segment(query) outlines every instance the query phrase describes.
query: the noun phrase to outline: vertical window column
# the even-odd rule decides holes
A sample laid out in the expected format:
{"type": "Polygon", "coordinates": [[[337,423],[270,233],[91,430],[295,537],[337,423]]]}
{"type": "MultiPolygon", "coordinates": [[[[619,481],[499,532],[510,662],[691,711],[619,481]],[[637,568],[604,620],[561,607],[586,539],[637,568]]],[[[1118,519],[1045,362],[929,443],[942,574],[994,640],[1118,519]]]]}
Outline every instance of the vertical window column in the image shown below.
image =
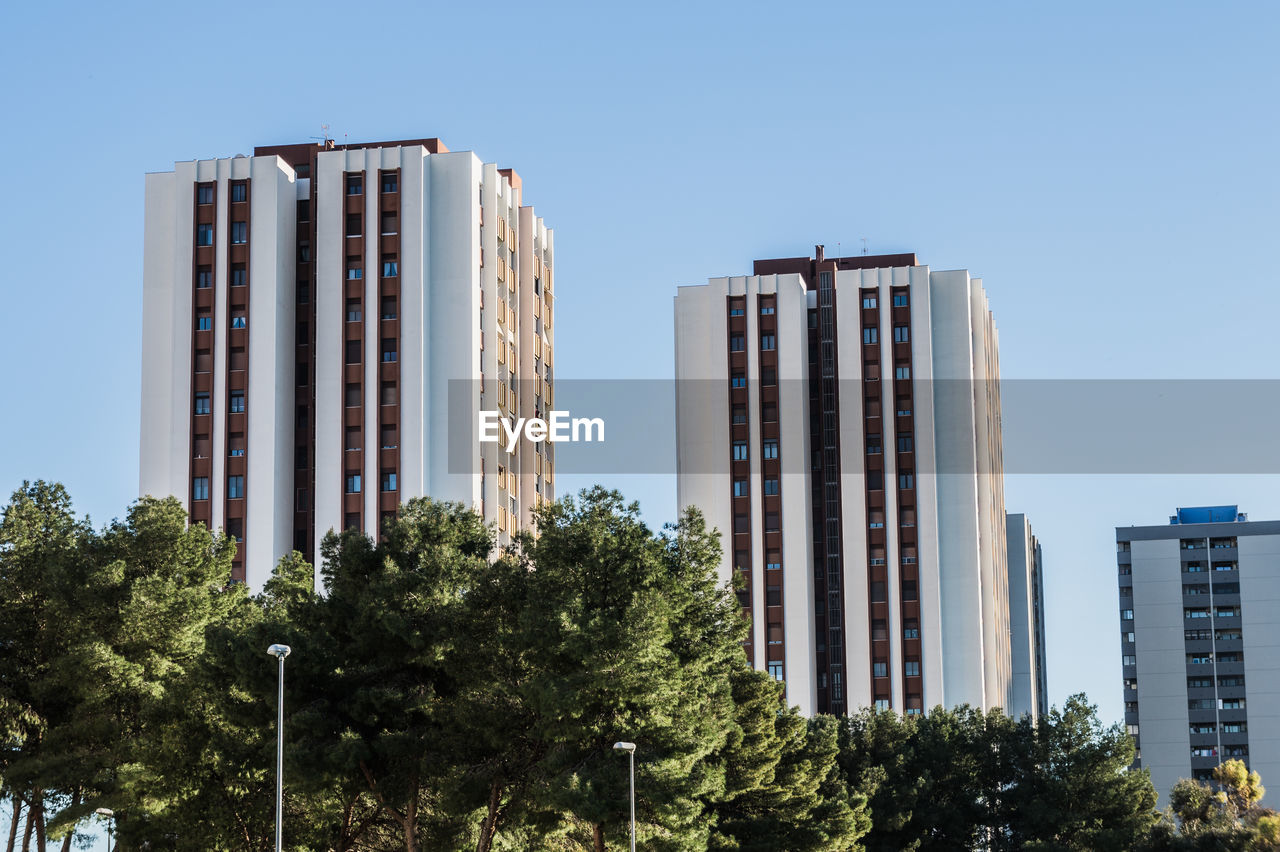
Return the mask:
{"type": "MultiPolygon", "coordinates": [[[[398,170],[379,171],[379,195],[378,204],[380,228],[379,238],[380,272],[378,280],[378,303],[368,308],[368,322],[377,324],[377,338],[380,342],[379,381],[381,385],[393,383],[398,387],[401,382],[400,352],[401,336],[398,307],[401,297],[401,233],[400,175],[398,170]]],[[[400,461],[399,442],[401,420],[398,394],[394,403],[379,405],[377,416],[379,445],[377,450],[379,491],[377,498],[379,519],[394,516],[401,502],[399,486],[400,461]]]]}
{"type": "MultiPolygon", "coordinates": [[[[922,675],[922,642],[920,631],[918,540],[915,518],[917,504],[914,417],[913,361],[910,341],[911,321],[910,295],[908,287],[891,287],[891,324],[894,328],[892,393],[894,401],[893,444],[895,454],[898,552],[898,601],[900,621],[903,626],[903,691],[907,698],[906,714],[922,713],[923,680],[922,675]]],[[[889,436],[885,432],[886,447],[889,436]]]]}
{"type": "Polygon", "coordinates": [[[232,272],[227,300],[227,342],[228,350],[226,386],[228,394],[225,423],[226,435],[242,435],[239,447],[227,440],[226,477],[224,512],[227,530],[238,538],[237,549],[232,565],[232,579],[244,582],[246,574],[244,536],[247,516],[247,456],[243,436],[247,435],[248,360],[249,342],[249,295],[251,284],[248,279],[252,247],[249,237],[251,231],[250,210],[250,180],[233,180],[228,183],[230,233],[228,237],[227,256],[232,272]]]}
{"type": "Polygon", "coordinates": [[[344,407],[343,412],[343,431],[347,437],[338,466],[342,496],[343,528],[364,529],[363,473],[365,469],[365,449],[369,444],[365,406],[369,388],[366,382],[366,328],[370,307],[364,304],[366,297],[363,274],[376,268],[378,261],[377,238],[369,239],[365,235],[378,226],[366,222],[366,174],[362,171],[343,173],[343,211],[345,226],[343,253],[346,265],[344,288],[343,356],[344,407]]]}
{"type": "Polygon", "coordinates": [[[881,342],[879,332],[881,317],[878,288],[872,287],[860,290],[861,349],[863,408],[865,443],[864,461],[867,516],[867,573],[863,582],[867,583],[872,664],[871,694],[874,706],[884,708],[892,707],[894,672],[891,665],[893,640],[888,627],[890,623],[888,596],[889,572],[886,564],[887,538],[884,521],[886,515],[885,446],[893,447],[892,412],[886,412],[886,406],[892,406],[893,383],[883,377],[881,367],[881,342]]]}
{"type": "Polygon", "coordinates": [[[745,296],[729,296],[726,303],[727,319],[726,357],[730,379],[727,390],[730,410],[743,413],[741,417],[731,417],[729,426],[731,485],[731,502],[733,517],[732,541],[734,555],[735,583],[744,612],[752,624],[744,645],[748,660],[753,666],[756,662],[754,637],[764,620],[753,609],[754,595],[751,520],[752,515],[750,461],[750,428],[747,415],[749,400],[746,354],[741,343],[746,333],[745,296]]]}
{"type": "Polygon", "coordinates": [[[212,506],[210,500],[210,483],[214,467],[211,456],[213,372],[214,333],[210,322],[201,320],[212,316],[215,304],[214,268],[216,261],[215,238],[217,202],[217,186],[215,182],[200,182],[193,186],[192,333],[192,361],[190,413],[190,480],[193,486],[187,500],[192,523],[212,524],[212,506]]]}

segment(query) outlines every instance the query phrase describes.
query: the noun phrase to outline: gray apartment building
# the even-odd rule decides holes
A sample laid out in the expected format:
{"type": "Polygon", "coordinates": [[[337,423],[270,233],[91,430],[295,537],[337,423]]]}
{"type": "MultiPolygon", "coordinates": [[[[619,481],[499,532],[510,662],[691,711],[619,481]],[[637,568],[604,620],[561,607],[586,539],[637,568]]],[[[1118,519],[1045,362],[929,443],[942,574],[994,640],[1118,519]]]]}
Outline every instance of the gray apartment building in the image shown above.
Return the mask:
{"type": "Polygon", "coordinates": [[[1180,508],[1167,525],[1116,528],[1125,721],[1139,748],[1135,766],[1148,768],[1163,806],[1173,785],[1182,777],[1206,778],[1221,761],[1237,757],[1274,784],[1280,777],[1280,521],[1251,521],[1235,506],[1180,508]]]}

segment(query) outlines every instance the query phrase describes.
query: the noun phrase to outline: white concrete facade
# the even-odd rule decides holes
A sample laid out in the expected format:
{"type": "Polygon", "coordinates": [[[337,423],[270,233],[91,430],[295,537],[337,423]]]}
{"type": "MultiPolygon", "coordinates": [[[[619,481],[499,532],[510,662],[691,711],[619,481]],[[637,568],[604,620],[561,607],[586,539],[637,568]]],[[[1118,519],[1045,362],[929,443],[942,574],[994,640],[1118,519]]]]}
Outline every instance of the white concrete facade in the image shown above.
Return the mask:
{"type": "MultiPolygon", "coordinates": [[[[980,281],[963,272],[932,272],[924,266],[837,269],[834,335],[838,372],[840,534],[843,551],[842,617],[847,708],[872,704],[876,691],[868,608],[868,514],[863,399],[858,382],[871,367],[863,363],[861,302],[873,296],[886,307],[903,288],[910,292],[911,352],[915,373],[915,557],[901,549],[896,501],[884,500],[885,562],[888,572],[888,672],[902,672],[906,658],[898,573],[906,558],[918,571],[921,696],[907,696],[903,678],[890,676],[889,706],[903,710],[911,697],[924,706],[970,704],[984,709],[1010,706],[1013,681],[999,423],[999,374],[995,329],[980,281]]],[[[782,459],[816,459],[821,448],[811,445],[811,406],[806,389],[811,356],[808,330],[817,306],[815,287],[798,273],[713,278],[705,285],[681,287],[675,299],[678,500],[681,511],[695,505],[723,536],[725,582],[733,574],[735,510],[731,487],[726,303],[730,298],[745,297],[746,340],[755,340],[759,297],[777,294],[777,375],[780,395],[791,389],[792,403],[779,406],[782,459]]],[[[784,577],[783,610],[788,700],[809,714],[820,710],[816,690],[826,687],[824,672],[815,680],[816,655],[823,653],[821,629],[815,627],[815,566],[813,480],[808,463],[784,467],[781,492],[784,577]]],[[[764,669],[763,630],[766,608],[757,579],[761,566],[759,512],[752,511],[753,660],[764,669]]],[[[746,352],[750,445],[759,443],[759,359],[750,345],[746,352]]],[[[879,376],[894,377],[894,351],[887,345],[880,347],[879,376]]],[[[884,452],[885,493],[898,480],[892,451],[884,452]]],[[[887,309],[880,313],[879,339],[893,341],[894,323],[887,309]]],[[[760,475],[752,454],[751,506],[759,506],[760,475]]]]}
{"type": "MultiPolygon", "coordinates": [[[[388,236],[380,225],[378,175],[390,169],[398,173],[398,471],[398,503],[417,496],[462,501],[496,525],[503,540],[528,523],[534,506],[554,496],[554,471],[550,455],[523,447],[508,456],[499,445],[480,443],[475,413],[483,407],[525,417],[551,408],[553,232],[521,200],[520,178],[465,151],[432,153],[421,144],[325,147],[316,153],[314,174],[302,178],[278,155],[178,163],[172,172],[147,175],[140,493],[192,500],[192,335],[193,199],[198,183],[218,180],[218,234],[225,234],[227,180],[248,180],[251,188],[247,462],[244,543],[247,584],[259,589],[279,559],[295,548],[295,504],[300,488],[312,494],[315,554],[328,531],[343,528],[348,462],[344,460],[344,424],[350,421],[344,341],[349,291],[346,175],[366,174],[362,239],[371,247],[388,236]],[[315,226],[314,253],[314,478],[295,482],[295,325],[305,318],[296,298],[297,203],[310,199],[315,226]]],[[[225,399],[227,258],[220,242],[213,277],[218,309],[214,322],[212,473],[210,477],[211,525],[221,529],[227,447],[219,409],[225,399]]],[[[381,369],[378,275],[370,268],[364,284],[363,426],[371,450],[377,433],[381,369]]],[[[362,521],[365,532],[376,536],[381,521],[379,452],[363,453],[362,521]]],[[[376,248],[362,255],[377,263],[376,248]]]]}
{"type": "Polygon", "coordinates": [[[1035,720],[1048,711],[1047,691],[1042,549],[1024,514],[1006,514],[1012,683],[1010,701],[1007,710],[1014,717],[1029,715],[1035,720]]]}

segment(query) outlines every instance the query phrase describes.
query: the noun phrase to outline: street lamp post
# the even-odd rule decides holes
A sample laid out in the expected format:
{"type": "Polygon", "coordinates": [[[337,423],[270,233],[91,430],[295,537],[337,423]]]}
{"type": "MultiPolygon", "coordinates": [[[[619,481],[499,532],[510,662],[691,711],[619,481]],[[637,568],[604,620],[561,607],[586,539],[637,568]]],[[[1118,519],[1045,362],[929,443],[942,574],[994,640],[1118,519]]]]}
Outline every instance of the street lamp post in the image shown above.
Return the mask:
{"type": "Polygon", "coordinates": [[[95,814],[106,817],[108,820],[107,839],[108,843],[107,848],[107,852],[111,852],[112,846],[112,828],[114,813],[112,809],[106,808],[96,808],[95,814]]]}
{"type": "Polygon", "coordinates": [[[281,644],[274,644],[267,649],[270,655],[277,657],[279,666],[278,687],[277,763],[275,842],[275,852],[282,852],[282,803],[283,745],[283,732],[284,714],[283,710],[284,690],[284,660],[292,652],[289,646],[281,644]]]}
{"type": "Polygon", "coordinates": [[[630,807],[630,851],[635,852],[636,846],[635,796],[634,765],[635,743],[619,741],[612,746],[616,750],[622,750],[628,752],[629,764],[630,793],[629,797],[630,807]]]}

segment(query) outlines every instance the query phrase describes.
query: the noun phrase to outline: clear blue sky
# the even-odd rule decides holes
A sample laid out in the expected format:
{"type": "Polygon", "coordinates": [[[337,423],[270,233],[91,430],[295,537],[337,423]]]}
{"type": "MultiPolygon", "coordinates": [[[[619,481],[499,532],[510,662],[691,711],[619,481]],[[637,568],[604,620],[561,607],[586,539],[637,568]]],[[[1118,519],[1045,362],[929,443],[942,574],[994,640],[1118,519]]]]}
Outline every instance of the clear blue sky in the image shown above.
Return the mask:
{"type": "MultiPolygon", "coordinates": [[[[752,258],[806,254],[817,242],[856,253],[864,236],[872,253],[913,251],[934,268],[967,268],[984,277],[998,325],[1005,378],[1277,378],[1279,296],[1271,252],[1277,237],[1277,11],[1265,3],[958,3],[318,4],[6,4],[2,10],[4,204],[0,208],[2,237],[0,489],[7,493],[25,478],[60,479],[99,524],[122,513],[137,485],[143,176],[180,160],[249,153],[254,145],[305,141],[328,123],[339,141],[434,136],[522,173],[526,197],[557,231],[558,377],[669,377],[673,369],[671,299],[676,285],[749,270],[752,258]]],[[[1029,514],[1046,550],[1051,699],[1086,690],[1108,720],[1121,717],[1114,525],[1163,522],[1177,505],[1238,503],[1255,518],[1280,518],[1276,476],[1019,476],[1007,480],[1008,507],[1029,514]]],[[[611,480],[640,501],[655,525],[675,513],[674,478],[666,475],[611,480]]],[[[1231,412],[1188,412],[1189,417],[1217,417],[1229,441],[1231,412]]]]}

